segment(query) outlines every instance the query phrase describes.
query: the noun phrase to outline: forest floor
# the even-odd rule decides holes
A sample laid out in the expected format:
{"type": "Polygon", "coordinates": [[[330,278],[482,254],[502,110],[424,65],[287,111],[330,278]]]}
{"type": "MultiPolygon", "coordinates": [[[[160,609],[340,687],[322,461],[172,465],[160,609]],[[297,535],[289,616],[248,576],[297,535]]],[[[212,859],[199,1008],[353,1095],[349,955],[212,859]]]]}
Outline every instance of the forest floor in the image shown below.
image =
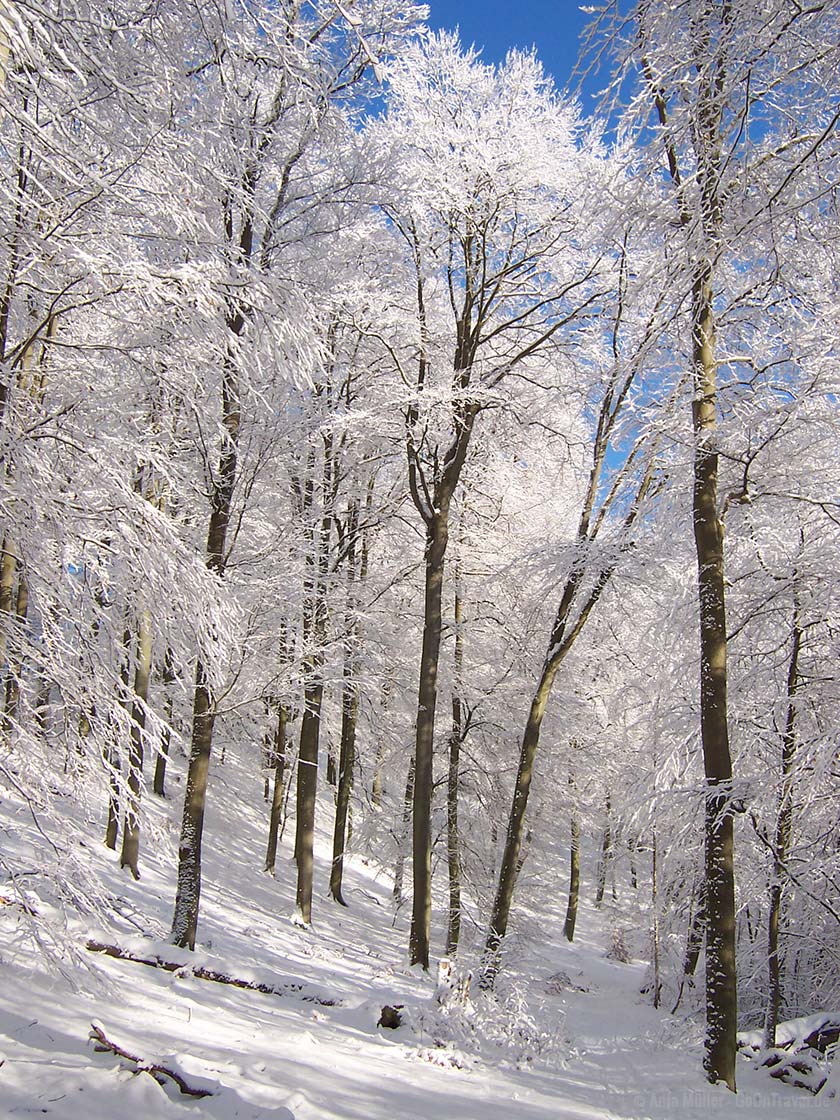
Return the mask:
{"type": "Polygon", "coordinates": [[[395,918],[389,877],[354,856],[346,871],[346,909],[326,899],[327,836],[320,837],[314,923],[306,929],[293,922],[294,876],[287,830],[275,879],[262,872],[267,811],[259,789],[229,764],[214,771],[205,835],[204,880],[198,951],[191,955],[166,944],[172,905],[180,789],[165,803],[146,795],[158,835],[142,849],[142,880],[135,882],[119,869],[117,857],[100,845],[101,823],[77,821],[75,835],[62,837],[63,854],[96,872],[105,889],[99,914],[85,916],[57,900],[36,872],[39,837],[29,805],[7,797],[0,804],[0,954],[0,1118],[45,1115],[61,1120],[176,1120],[291,1120],[699,1120],[836,1114],[839,1104],[772,1081],[742,1061],[737,1096],[705,1082],[701,1069],[702,1023],[653,1009],[642,995],[647,962],[620,963],[606,957],[621,909],[582,904],[575,944],[564,942],[561,873],[553,897],[531,898],[535,911],[523,912],[496,998],[474,992],[470,1002],[439,1005],[434,978],[406,966],[407,906],[395,918]],[[201,1099],[184,1096],[170,1080],[164,1085],[111,1052],[96,1050],[89,1037],[93,1023],[125,1053],[176,1072],[191,1087],[213,1091],[201,1099]],[[188,966],[168,971],[87,951],[89,938],[188,966]],[[198,978],[195,965],[240,979],[267,983],[281,994],[260,993],[198,978]],[[383,1005],[403,1005],[403,1025],[394,1031],[376,1025],[383,1005]],[[11,880],[7,869],[30,858],[32,874],[11,880]]]}

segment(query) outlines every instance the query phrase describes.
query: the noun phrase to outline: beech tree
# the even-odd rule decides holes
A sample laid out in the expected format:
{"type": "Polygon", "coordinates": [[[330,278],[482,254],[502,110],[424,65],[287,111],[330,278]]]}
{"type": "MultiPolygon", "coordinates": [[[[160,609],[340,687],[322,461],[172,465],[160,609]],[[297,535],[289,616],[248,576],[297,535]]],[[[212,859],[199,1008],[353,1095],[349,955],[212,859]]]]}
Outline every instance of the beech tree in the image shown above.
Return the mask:
{"type": "Polygon", "coordinates": [[[579,124],[571,107],[557,99],[533,58],[512,54],[499,69],[482,65],[449,35],[431,36],[389,70],[388,115],[376,132],[379,142],[392,148],[397,174],[384,211],[404,243],[413,267],[417,338],[414,357],[406,359],[391,349],[408,392],[404,415],[409,491],[425,529],[424,625],[418,684],[413,803],[413,903],[410,960],[428,969],[431,908],[431,829],[432,767],[445,567],[452,507],[479,414],[508,382],[595,310],[598,298],[598,250],[582,248],[584,201],[592,197],[598,155],[577,149],[579,124]]]}
{"type": "MultiPolygon", "coordinates": [[[[629,898],[639,918],[636,948],[651,944],[648,999],[692,1015],[705,967],[708,1077],[734,1088],[735,972],[743,1024],[759,1017],[772,1044],[779,1019],[837,1001],[840,975],[830,951],[837,932],[838,545],[837,210],[837,4],[646,0],[627,12],[601,11],[627,112],[589,129],[527,54],[488,67],[451,36],[412,32],[422,12],[383,0],[266,7],[201,0],[28,3],[0,6],[0,781],[54,844],[44,859],[57,892],[91,910],[119,906],[97,889],[89,869],[103,856],[140,875],[140,838],[178,878],[172,938],[193,948],[198,930],[204,816],[213,760],[246,769],[258,807],[266,770],[267,870],[283,875],[281,820],[292,806],[299,917],[310,923],[317,891],[316,824],[336,787],[328,892],[338,904],[353,904],[352,855],[393,872],[394,924],[401,920],[405,859],[413,856],[412,962],[429,967],[433,853],[447,863],[446,950],[473,964],[475,929],[484,930],[484,984],[494,983],[518,897],[570,881],[565,937],[574,938],[578,895],[591,890],[604,913],[629,898]],[[151,758],[156,793],[186,785],[179,850],[150,826],[151,758]],[[81,813],[104,825],[108,853],[64,839],[81,813]],[[562,867],[548,842],[562,824],[562,867]]],[[[231,831],[246,827],[238,805],[224,805],[231,831]]]]}
{"type": "MultiPolygon", "coordinates": [[[[632,128],[653,121],[673,202],[671,221],[681,229],[682,257],[672,280],[686,300],[687,363],[691,373],[691,408],[693,439],[693,524],[699,591],[701,726],[707,788],[705,802],[705,893],[707,1016],[706,1068],[709,1079],[735,1089],[736,980],[735,975],[734,798],[727,698],[727,632],[723,524],[726,502],[720,487],[720,377],[727,360],[720,337],[719,306],[726,262],[763,266],[749,250],[768,225],[798,205],[796,180],[834,132],[838,121],[836,106],[827,107],[817,91],[824,76],[822,46],[837,30],[834,8],[800,9],[781,3],[768,6],[703,0],[675,11],[666,5],[643,3],[631,12],[632,44],[624,57],[643,81],[631,109],[632,128]]],[[[739,298],[756,288],[756,275],[752,273],[739,298]]],[[[630,73],[628,65],[618,67],[619,81],[630,73]]]]}
{"type": "MultiPolygon", "coordinates": [[[[270,21],[243,13],[236,22],[214,9],[202,24],[203,55],[194,71],[203,98],[220,99],[220,113],[230,131],[220,155],[221,196],[217,200],[221,258],[228,275],[223,279],[226,337],[222,352],[220,431],[217,463],[209,464],[210,504],[206,549],[207,567],[220,577],[224,574],[232,541],[228,541],[236,485],[240,476],[239,449],[242,414],[241,352],[253,331],[256,307],[266,298],[268,278],[278,262],[285,238],[293,243],[300,214],[296,202],[300,183],[308,183],[318,165],[317,146],[323,127],[376,60],[376,51],[393,49],[417,13],[376,3],[351,21],[328,5],[308,11],[272,12],[270,21]],[[217,42],[228,43],[219,57],[217,42]]],[[[172,935],[176,944],[194,947],[201,884],[201,845],[214,716],[210,667],[199,660],[196,669],[191,753],[179,850],[179,874],[172,935]]],[[[305,704],[302,763],[318,758],[314,728],[312,702],[305,704]]],[[[311,797],[306,783],[299,787],[299,812],[310,814],[311,797]]],[[[306,911],[309,875],[303,874],[298,903],[306,911]]],[[[260,323],[269,323],[263,304],[260,323]]],[[[308,844],[299,855],[307,864],[308,844]]],[[[308,216],[311,204],[307,197],[303,209],[308,216]]],[[[302,351],[299,339],[292,350],[302,351]]]]}
{"type": "Polygon", "coordinates": [[[642,419],[644,394],[639,388],[671,305],[657,282],[648,293],[645,270],[640,269],[643,280],[631,282],[633,250],[629,233],[620,238],[615,259],[615,284],[610,304],[604,296],[602,319],[611,325],[601,351],[592,353],[592,365],[603,362],[601,377],[593,377],[588,395],[593,429],[588,477],[581,496],[572,562],[564,578],[558,606],[526,720],[497,887],[485,947],[482,987],[491,988],[501,964],[501,951],[508,924],[519,866],[532,778],[542,725],[556,676],[598,604],[632,538],[630,534],[651,492],[657,489],[656,436],[642,422],[632,436],[627,429],[628,412],[642,419]]]}

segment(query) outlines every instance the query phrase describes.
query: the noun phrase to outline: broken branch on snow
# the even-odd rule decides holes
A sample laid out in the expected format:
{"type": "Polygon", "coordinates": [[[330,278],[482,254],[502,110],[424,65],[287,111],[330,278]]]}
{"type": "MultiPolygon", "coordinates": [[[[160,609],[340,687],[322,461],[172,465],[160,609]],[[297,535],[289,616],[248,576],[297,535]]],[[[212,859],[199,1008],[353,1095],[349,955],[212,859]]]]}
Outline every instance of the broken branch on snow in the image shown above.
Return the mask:
{"type": "Polygon", "coordinates": [[[89,940],[85,947],[92,952],[105,954],[116,959],[125,960],[170,972],[183,972],[200,979],[233,986],[239,988],[277,996],[295,995],[302,1000],[324,1006],[339,1006],[340,1000],[305,993],[304,984],[294,983],[278,986],[231,976],[214,969],[199,965],[192,966],[181,962],[168,961],[158,956],[145,957],[115,945],[89,940]]]}

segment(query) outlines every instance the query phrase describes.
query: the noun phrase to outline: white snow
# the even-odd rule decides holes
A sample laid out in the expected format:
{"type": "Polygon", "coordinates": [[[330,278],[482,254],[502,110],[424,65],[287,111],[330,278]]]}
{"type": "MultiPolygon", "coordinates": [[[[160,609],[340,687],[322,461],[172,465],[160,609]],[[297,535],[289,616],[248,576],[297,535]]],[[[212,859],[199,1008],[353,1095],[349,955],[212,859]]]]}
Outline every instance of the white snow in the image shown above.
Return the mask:
{"type": "MultiPolygon", "coordinates": [[[[436,1002],[436,977],[406,966],[406,908],[394,919],[389,878],[358,858],[348,860],[346,910],[326,898],[327,837],[321,837],[313,926],[294,925],[294,877],[287,830],[276,880],[261,872],[267,815],[259,778],[228,763],[214,773],[208,806],[198,952],[178,951],[161,938],[171,918],[178,804],[144,795],[163,839],[144,839],[140,883],[120,873],[115,856],[99,845],[97,827],[78,821],[78,839],[113,900],[110,920],[93,925],[72,912],[51,959],[27,934],[55,912],[36,875],[25,884],[39,917],[31,918],[12,903],[0,908],[0,1118],[45,1115],[64,1120],[207,1117],[216,1120],[658,1120],[759,1119],[837,1111],[836,1102],[775,1083],[745,1060],[739,1068],[739,1095],[706,1084],[701,1066],[702,1023],[655,1010],[640,997],[646,962],[616,963],[605,956],[617,919],[626,926],[633,916],[611,906],[598,911],[583,899],[575,945],[563,941],[564,871],[518,924],[495,1000],[474,991],[470,1005],[436,1002]],[[110,1053],[97,1053],[88,1036],[95,1021],[110,1040],[148,1064],[163,1064],[214,1095],[192,1100],[110,1053]],[[88,937],[184,965],[172,972],[84,951],[88,937]],[[198,979],[190,969],[199,966],[286,989],[279,997],[198,979]],[[403,1006],[405,1022],[397,1031],[376,1027],[385,1003],[403,1006]]],[[[10,799],[0,804],[0,824],[12,825],[15,807],[10,799]]],[[[7,828],[4,851],[19,842],[19,830],[7,828]]],[[[318,810],[323,825],[330,819],[326,799],[318,810]]],[[[475,964],[480,932],[476,930],[470,963],[475,964]]],[[[4,898],[15,897],[9,884],[0,884],[4,898]]]]}

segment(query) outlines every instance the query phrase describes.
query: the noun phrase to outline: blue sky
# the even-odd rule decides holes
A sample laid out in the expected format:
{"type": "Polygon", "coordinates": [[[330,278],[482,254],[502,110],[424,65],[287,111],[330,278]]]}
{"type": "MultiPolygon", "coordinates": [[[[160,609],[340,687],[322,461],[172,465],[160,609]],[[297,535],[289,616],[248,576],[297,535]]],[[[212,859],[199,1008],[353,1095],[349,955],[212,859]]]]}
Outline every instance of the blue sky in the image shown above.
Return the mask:
{"type": "MultiPolygon", "coordinates": [[[[586,0],[456,0],[425,0],[430,6],[429,22],[432,27],[453,30],[459,26],[463,45],[474,44],[483,49],[483,58],[489,62],[500,62],[511,47],[528,48],[535,46],[546,70],[552,74],[559,89],[566,87],[578,54],[580,33],[588,18],[578,5],[586,0]]],[[[585,96],[583,109],[589,109],[585,96]]]]}

